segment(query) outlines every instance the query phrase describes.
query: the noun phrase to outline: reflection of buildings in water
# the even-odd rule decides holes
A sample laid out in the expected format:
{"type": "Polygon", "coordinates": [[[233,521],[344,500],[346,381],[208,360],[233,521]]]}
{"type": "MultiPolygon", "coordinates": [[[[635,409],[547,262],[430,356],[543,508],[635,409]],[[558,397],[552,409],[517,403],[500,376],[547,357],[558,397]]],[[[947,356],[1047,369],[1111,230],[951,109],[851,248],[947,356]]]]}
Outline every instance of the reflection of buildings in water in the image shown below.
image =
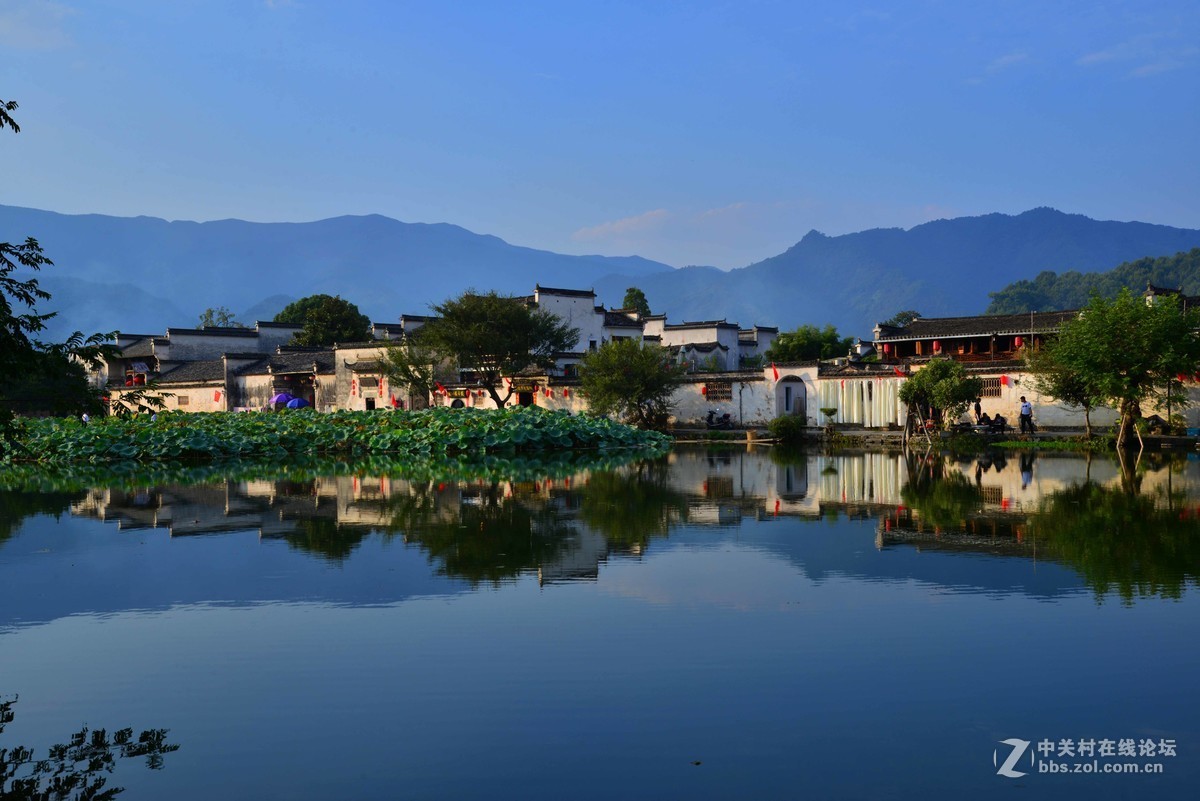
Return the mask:
{"type": "MultiPolygon", "coordinates": [[[[664,496],[645,501],[664,505],[647,517],[655,527],[641,538],[613,536],[612,525],[625,525],[625,519],[594,520],[581,513],[586,498],[598,498],[589,470],[568,477],[514,482],[433,482],[374,476],[336,476],[303,481],[243,481],[134,490],[94,490],[71,507],[74,514],[115,522],[124,529],[167,528],[172,536],[256,530],[262,538],[289,538],[314,521],[357,532],[359,538],[372,531],[395,533],[408,543],[407,525],[458,525],[469,508],[493,509],[501,503],[515,503],[529,512],[530,533],[560,540],[562,546],[531,567],[543,582],[595,580],[602,564],[612,556],[639,556],[647,540],[682,524],[697,527],[738,527],[744,517],[762,521],[784,516],[814,519],[831,511],[853,518],[878,518],[877,545],[919,544],[923,546],[1021,550],[1024,518],[1048,496],[1089,479],[1105,487],[1121,485],[1120,467],[1111,459],[1043,454],[997,454],[956,459],[939,457],[926,461],[893,453],[811,454],[788,462],[765,447],[715,452],[676,450],[655,475],[664,496]],[[967,489],[969,509],[953,528],[968,539],[951,539],[905,500],[905,489],[917,476],[967,489]]],[[[1141,492],[1163,498],[1167,491],[1193,499],[1200,497],[1200,459],[1142,471],[1141,492]]],[[[633,467],[615,471],[636,484],[633,467]]],[[[643,518],[631,517],[629,525],[641,525],[643,518]]],[[[618,497],[612,503],[633,503],[618,497]]]]}

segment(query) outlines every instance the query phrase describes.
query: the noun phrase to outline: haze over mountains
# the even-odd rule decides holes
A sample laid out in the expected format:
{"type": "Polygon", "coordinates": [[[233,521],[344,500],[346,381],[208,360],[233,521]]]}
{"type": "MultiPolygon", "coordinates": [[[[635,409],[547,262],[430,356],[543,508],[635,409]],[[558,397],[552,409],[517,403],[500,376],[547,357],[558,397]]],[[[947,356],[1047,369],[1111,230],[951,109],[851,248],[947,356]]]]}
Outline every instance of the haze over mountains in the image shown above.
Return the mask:
{"type": "Polygon", "coordinates": [[[401,313],[424,314],[430,305],[470,288],[528,295],[535,285],[596,289],[602,304],[619,306],[627,286],[641,286],[655,312],[666,312],[672,321],[726,318],[747,327],[754,323],[792,328],[802,323],[833,323],[845,334],[868,336],[874,323],[902,309],[919,309],[926,317],[983,313],[990,292],[1047,270],[1097,272],[1142,257],[1171,255],[1200,245],[1200,231],[1134,222],[1099,221],[1042,207],[1014,216],[998,214],[935,221],[909,229],[877,229],[833,237],[812,231],[785,253],[728,273],[711,267],[676,268],[638,257],[571,256],[516,246],[448,224],[408,224],[380,216],[341,217],[309,223],[173,222],[147,217],[73,216],[0,205],[0,242],[36,237],[56,264],[42,273],[42,285],[54,296],[44,309],[60,311],[50,335],[59,336],[74,329],[161,332],[168,326],[192,327],[205,307],[227,306],[245,322],[269,318],[290,300],[318,292],[340,295],[358,304],[373,321],[395,321],[401,313]]]}

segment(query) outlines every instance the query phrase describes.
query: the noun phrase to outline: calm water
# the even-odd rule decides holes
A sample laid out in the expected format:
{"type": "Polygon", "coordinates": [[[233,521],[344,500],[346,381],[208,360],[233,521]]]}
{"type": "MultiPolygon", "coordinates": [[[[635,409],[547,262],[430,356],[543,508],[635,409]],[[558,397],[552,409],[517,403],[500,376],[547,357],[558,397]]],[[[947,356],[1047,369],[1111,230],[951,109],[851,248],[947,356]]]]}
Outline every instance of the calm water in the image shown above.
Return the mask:
{"type": "Polygon", "coordinates": [[[37,759],[82,728],[167,729],[165,753],[116,759],[108,784],[127,788],[121,799],[321,799],[912,798],[1190,798],[1200,774],[1200,625],[1200,461],[1146,464],[1123,471],[1114,461],[1053,456],[908,459],[880,454],[786,456],[758,451],[680,452],[658,461],[461,481],[364,474],[281,481],[212,479],[199,484],[0,493],[0,748],[31,747],[37,759]],[[1038,773],[1047,763],[1094,763],[1058,753],[1063,739],[1073,747],[1154,743],[1155,756],[1095,756],[1095,766],[1161,764],[1162,774],[1038,773]],[[1014,748],[1001,740],[1031,742],[1006,777],[997,774],[1014,748]]]}

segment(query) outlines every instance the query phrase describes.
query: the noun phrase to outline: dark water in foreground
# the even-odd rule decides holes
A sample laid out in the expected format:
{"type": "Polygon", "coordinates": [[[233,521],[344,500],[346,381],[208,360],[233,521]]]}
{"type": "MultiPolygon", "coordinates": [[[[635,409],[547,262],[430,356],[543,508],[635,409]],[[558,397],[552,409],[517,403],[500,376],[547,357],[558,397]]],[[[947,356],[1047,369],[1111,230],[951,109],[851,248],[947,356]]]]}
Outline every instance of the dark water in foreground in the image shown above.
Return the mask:
{"type": "Polygon", "coordinates": [[[1057,456],[918,460],[880,454],[787,457],[760,451],[674,452],[668,459],[520,481],[409,479],[364,475],[284,481],[256,480],[50,493],[0,492],[0,702],[0,750],[28,746],[37,760],[82,728],[169,730],[158,746],[114,758],[108,786],[126,787],[122,799],[545,798],[1141,798],[1192,797],[1200,772],[1200,600],[1200,462],[1186,460],[1123,473],[1114,462],[1057,456]],[[1124,765],[1162,773],[1112,774],[1124,765]]]}

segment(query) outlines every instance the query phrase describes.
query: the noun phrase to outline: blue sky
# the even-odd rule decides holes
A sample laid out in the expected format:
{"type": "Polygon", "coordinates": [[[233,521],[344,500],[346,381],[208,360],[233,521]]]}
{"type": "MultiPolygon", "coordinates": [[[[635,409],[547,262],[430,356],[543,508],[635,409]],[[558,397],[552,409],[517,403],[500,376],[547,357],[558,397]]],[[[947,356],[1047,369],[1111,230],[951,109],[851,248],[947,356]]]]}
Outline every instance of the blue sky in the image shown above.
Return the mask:
{"type": "Polygon", "coordinates": [[[450,222],[518,244],[570,253],[639,254],[671,263],[738,267],[783,251],[813,228],[832,234],[996,211],[1011,213],[1045,205],[1094,217],[1200,228],[1200,3],[1190,2],[575,2],[373,2],[302,0],[0,1],[0,98],[19,101],[20,136],[5,135],[0,146],[0,203],[61,211],[201,220],[305,221],[344,214],[379,213],[409,222],[450,222]]]}

